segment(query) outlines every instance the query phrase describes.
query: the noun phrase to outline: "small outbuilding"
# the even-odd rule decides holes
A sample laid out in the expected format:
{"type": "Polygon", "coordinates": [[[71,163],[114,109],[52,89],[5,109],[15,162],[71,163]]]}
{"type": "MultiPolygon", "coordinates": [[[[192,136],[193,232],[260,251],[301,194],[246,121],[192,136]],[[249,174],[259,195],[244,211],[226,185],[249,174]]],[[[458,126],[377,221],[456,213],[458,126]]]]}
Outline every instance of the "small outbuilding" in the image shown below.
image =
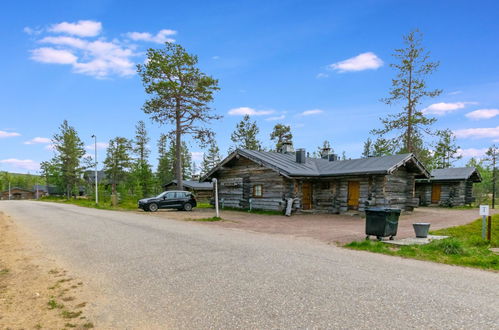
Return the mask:
{"type": "Polygon", "coordinates": [[[226,207],[283,211],[289,200],[292,200],[292,209],[296,211],[304,211],[334,213],[344,213],[349,211],[362,212],[367,207],[391,207],[410,210],[419,205],[419,201],[415,194],[415,178],[429,178],[429,173],[413,154],[406,154],[339,161],[337,156],[324,149],[321,158],[307,157],[304,149],[298,149],[295,153],[291,146],[286,146],[282,152],[272,152],[238,149],[233,152],[218,165],[205,175],[201,180],[210,181],[213,177],[218,179],[219,201],[226,207]]]}
{"type": "Polygon", "coordinates": [[[482,181],[481,176],[478,170],[473,167],[461,167],[455,168],[436,169],[431,172],[431,177],[427,179],[420,179],[416,180],[416,192],[422,206],[431,205],[438,205],[451,207],[456,206],[468,205],[474,202],[473,191],[473,184],[482,181]]]}
{"type": "MultiPolygon", "coordinates": [[[[213,196],[213,186],[212,182],[201,182],[193,180],[182,180],[184,190],[192,192],[196,197],[198,201],[209,201],[213,196]]],[[[177,190],[177,180],[173,180],[163,186],[165,190],[177,190]]]]}
{"type": "Polygon", "coordinates": [[[18,187],[12,187],[9,193],[9,190],[3,191],[0,196],[1,200],[18,200],[35,199],[35,191],[18,187]],[[9,195],[10,192],[10,197],[9,195]]]}

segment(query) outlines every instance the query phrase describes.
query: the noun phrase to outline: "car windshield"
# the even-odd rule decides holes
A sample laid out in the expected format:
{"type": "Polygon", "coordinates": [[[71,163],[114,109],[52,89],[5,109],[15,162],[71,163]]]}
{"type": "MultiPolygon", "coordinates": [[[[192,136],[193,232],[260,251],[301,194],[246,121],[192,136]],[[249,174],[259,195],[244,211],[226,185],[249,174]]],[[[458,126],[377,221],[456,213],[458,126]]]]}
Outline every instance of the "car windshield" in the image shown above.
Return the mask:
{"type": "Polygon", "coordinates": [[[158,198],[162,198],[166,195],[167,191],[163,192],[157,196],[155,197],[158,198]]]}

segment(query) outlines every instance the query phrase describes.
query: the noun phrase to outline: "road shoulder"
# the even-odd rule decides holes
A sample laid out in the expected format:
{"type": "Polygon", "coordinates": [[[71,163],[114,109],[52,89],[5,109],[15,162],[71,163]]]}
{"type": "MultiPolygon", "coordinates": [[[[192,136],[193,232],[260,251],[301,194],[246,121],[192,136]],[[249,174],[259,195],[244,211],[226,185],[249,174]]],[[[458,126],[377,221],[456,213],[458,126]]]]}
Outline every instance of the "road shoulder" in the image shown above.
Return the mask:
{"type": "Polygon", "coordinates": [[[6,215],[0,211],[0,328],[13,329],[29,328],[40,329],[53,329],[74,328],[79,329],[92,328],[94,324],[85,313],[87,302],[81,299],[84,295],[84,283],[59,266],[55,262],[44,256],[39,252],[34,252],[33,247],[27,246],[21,232],[14,222],[6,215]]]}

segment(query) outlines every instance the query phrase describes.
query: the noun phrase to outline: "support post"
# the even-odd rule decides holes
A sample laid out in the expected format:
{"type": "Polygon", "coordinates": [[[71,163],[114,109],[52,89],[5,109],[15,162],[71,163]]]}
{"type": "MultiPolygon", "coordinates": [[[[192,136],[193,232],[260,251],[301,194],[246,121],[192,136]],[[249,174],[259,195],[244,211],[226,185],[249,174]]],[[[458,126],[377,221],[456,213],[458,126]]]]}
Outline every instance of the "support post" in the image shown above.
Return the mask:
{"type": "Polygon", "coordinates": [[[482,239],[485,239],[486,237],[486,217],[484,214],[482,217],[482,239]]]}
{"type": "Polygon", "coordinates": [[[215,194],[215,201],[216,217],[219,217],[219,209],[218,192],[218,187],[217,180],[218,179],[214,178],[212,180],[214,186],[215,194]]]}
{"type": "Polygon", "coordinates": [[[491,240],[491,236],[492,224],[492,218],[489,214],[488,218],[487,239],[490,243],[491,240]]]}

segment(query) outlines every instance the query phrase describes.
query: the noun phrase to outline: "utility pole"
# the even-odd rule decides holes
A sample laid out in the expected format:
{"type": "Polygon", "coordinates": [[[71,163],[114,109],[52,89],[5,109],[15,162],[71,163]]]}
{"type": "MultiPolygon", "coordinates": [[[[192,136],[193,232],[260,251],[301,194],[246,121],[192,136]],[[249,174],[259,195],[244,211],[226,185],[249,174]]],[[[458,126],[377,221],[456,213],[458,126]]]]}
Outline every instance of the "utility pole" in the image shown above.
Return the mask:
{"type": "Polygon", "coordinates": [[[491,158],[487,159],[491,162],[492,166],[492,209],[496,208],[495,207],[496,191],[496,182],[497,178],[496,173],[496,166],[498,153],[499,149],[495,146],[497,145],[492,145],[485,154],[491,158]]]}
{"type": "Polygon", "coordinates": [[[8,187],[9,193],[8,192],[9,198],[10,201],[11,199],[11,183],[9,179],[9,183],[8,187]]]}
{"type": "Polygon", "coordinates": [[[98,173],[97,164],[98,166],[97,157],[97,140],[96,135],[92,135],[92,136],[94,139],[94,152],[95,170],[95,179],[94,177],[95,183],[95,203],[98,204],[98,173]]]}

